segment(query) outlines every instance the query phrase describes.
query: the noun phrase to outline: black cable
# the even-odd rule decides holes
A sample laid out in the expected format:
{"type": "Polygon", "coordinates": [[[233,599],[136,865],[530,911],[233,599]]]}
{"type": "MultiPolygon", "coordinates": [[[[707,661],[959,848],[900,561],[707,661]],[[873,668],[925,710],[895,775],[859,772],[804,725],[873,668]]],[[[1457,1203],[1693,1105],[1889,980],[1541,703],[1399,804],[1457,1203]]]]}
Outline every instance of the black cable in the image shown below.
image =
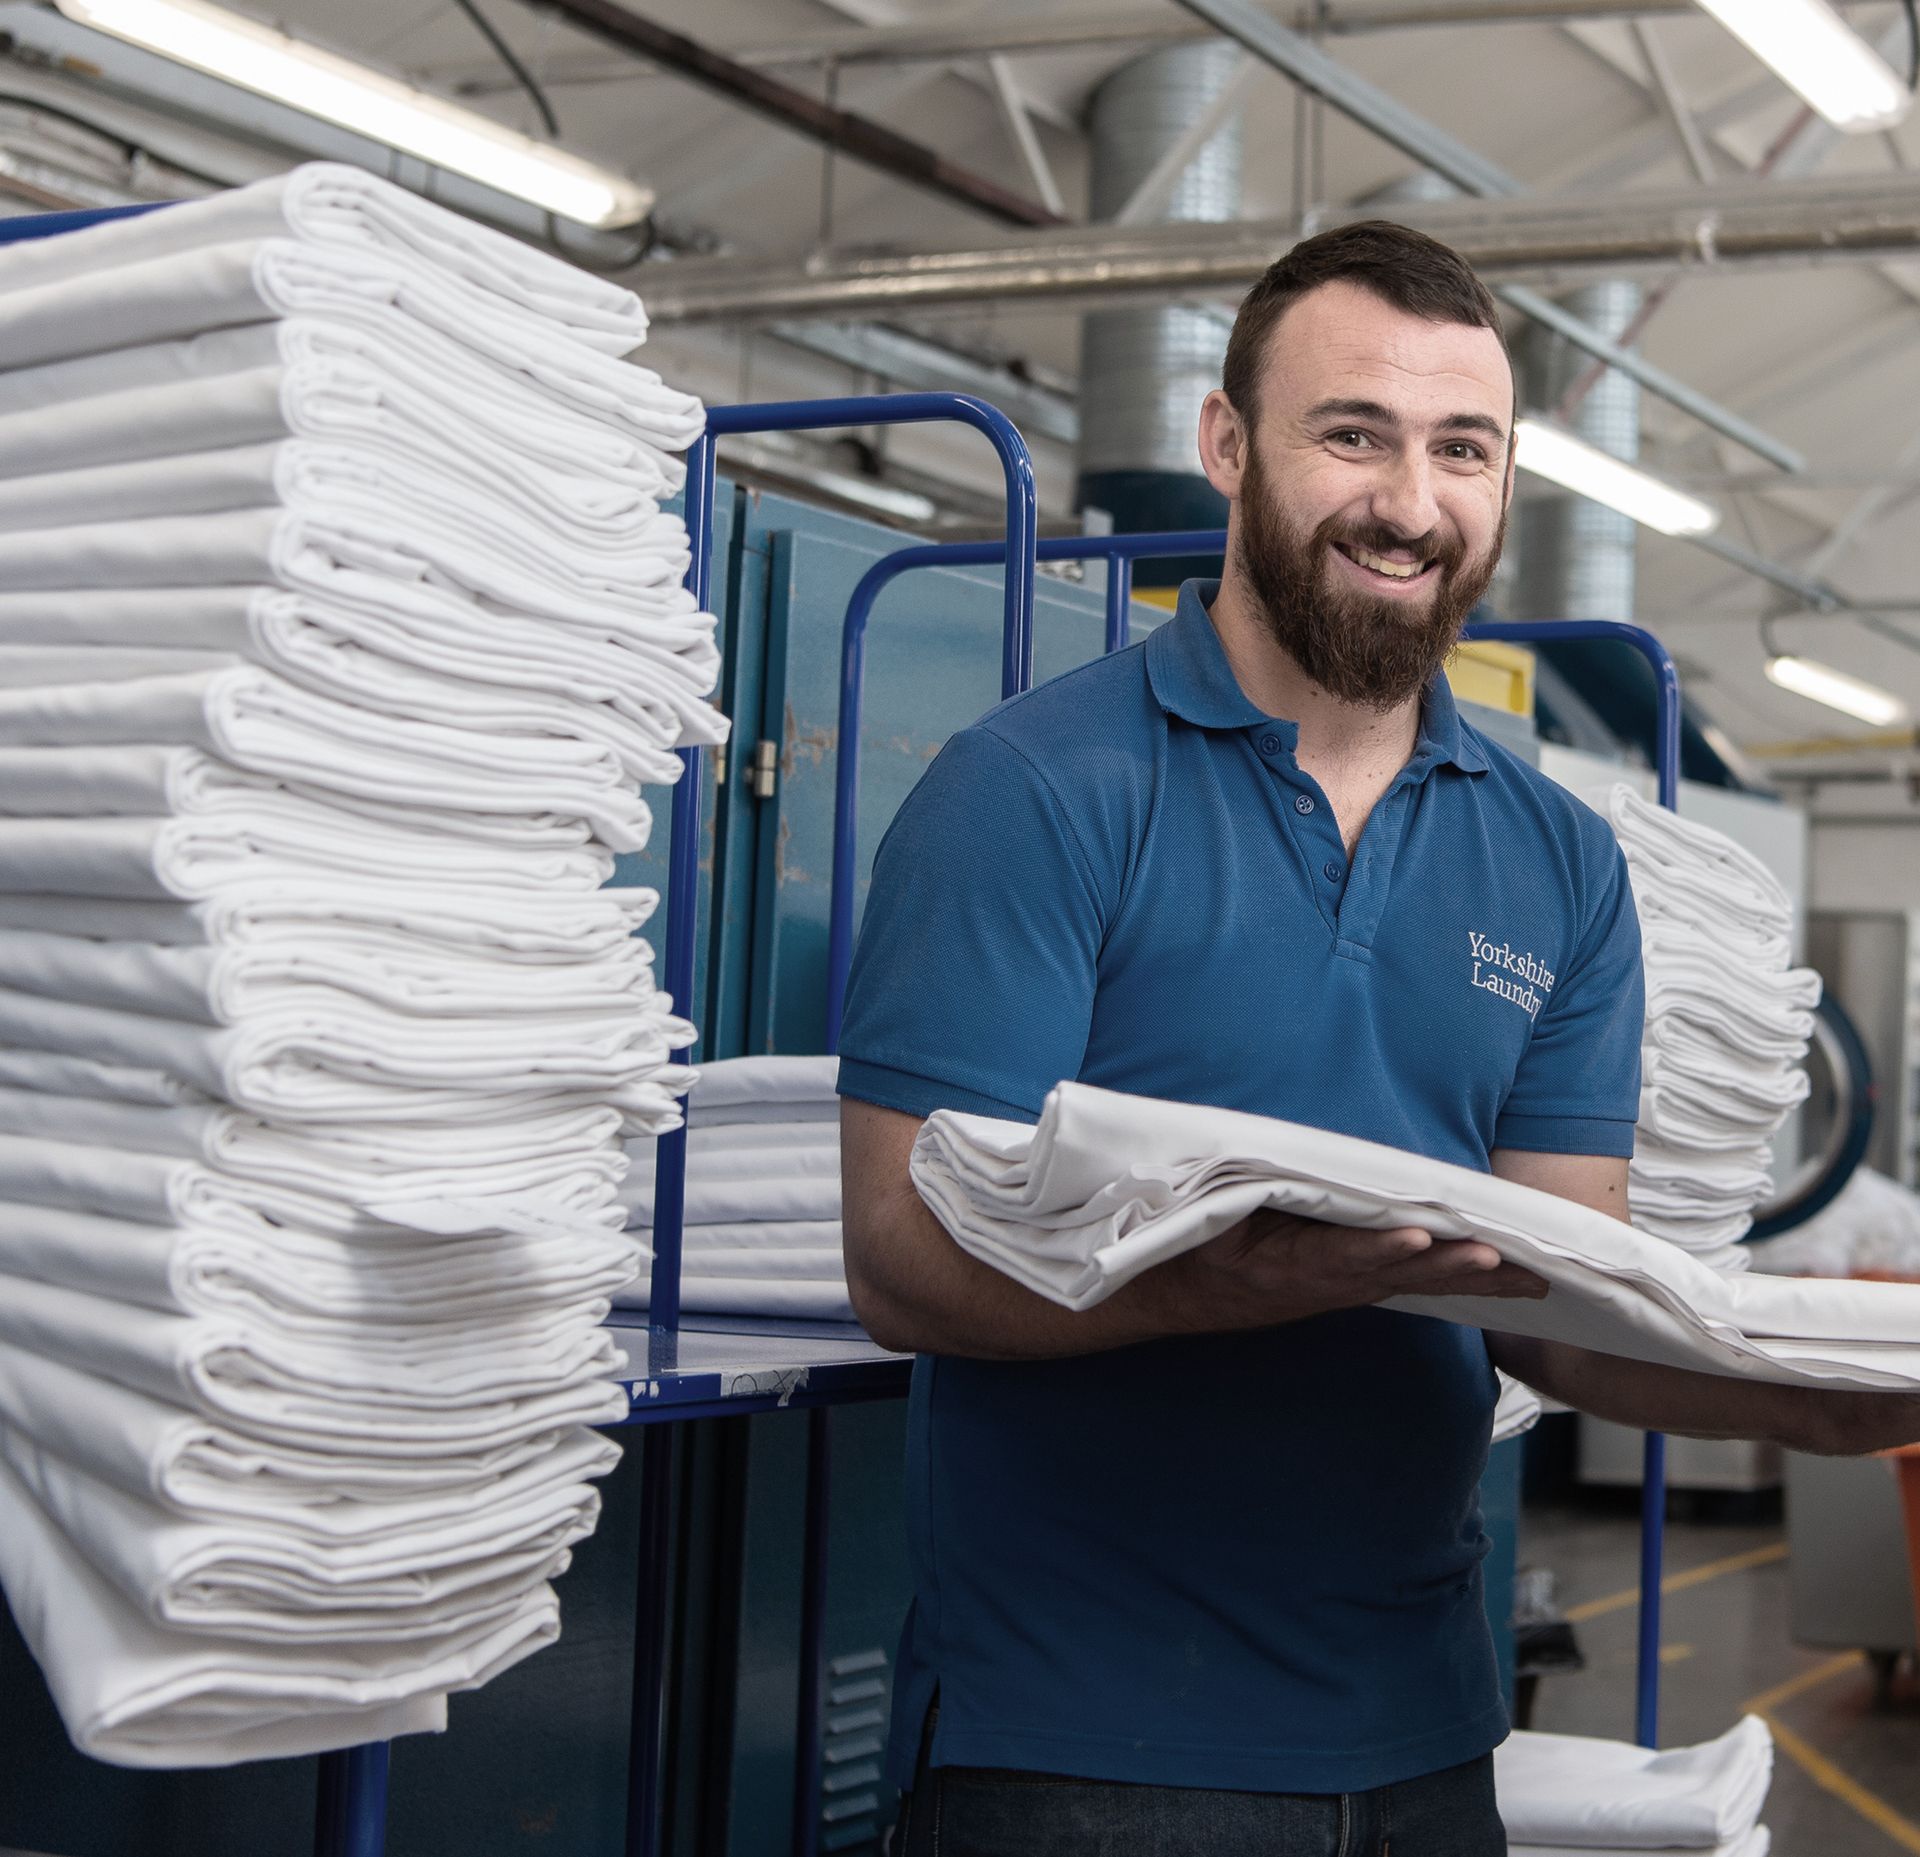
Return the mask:
{"type": "Polygon", "coordinates": [[[1909,42],[1910,50],[1908,80],[1908,87],[1911,92],[1920,92],[1920,4],[1915,0],[1902,0],[1909,27],[1909,42]]]}
{"type": "Polygon", "coordinates": [[[632,246],[616,256],[606,257],[581,248],[568,246],[559,235],[559,218],[551,211],[546,211],[546,244],[557,255],[580,268],[600,275],[615,276],[638,265],[651,253],[660,241],[652,214],[639,222],[640,230],[632,246]]]}
{"type": "Polygon", "coordinates": [[[456,6],[482,35],[531,99],[541,119],[548,137],[556,140],[560,134],[558,120],[542,88],[512,48],[480,10],[474,0],[455,0],[456,6]]]}

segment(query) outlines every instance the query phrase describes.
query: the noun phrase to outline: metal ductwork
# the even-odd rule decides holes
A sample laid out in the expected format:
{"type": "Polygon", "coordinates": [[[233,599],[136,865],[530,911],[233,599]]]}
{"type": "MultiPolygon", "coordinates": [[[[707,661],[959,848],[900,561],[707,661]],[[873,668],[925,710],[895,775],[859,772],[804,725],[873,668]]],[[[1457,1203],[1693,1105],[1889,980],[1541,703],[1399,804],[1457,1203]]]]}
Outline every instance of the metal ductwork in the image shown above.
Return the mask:
{"type": "MultiPolygon", "coordinates": [[[[1204,395],[1219,384],[1227,331],[1219,314],[1208,309],[1166,305],[1101,310],[1085,317],[1081,352],[1079,502],[1110,513],[1118,530],[1207,528],[1225,522],[1225,503],[1200,474],[1196,446],[1197,416],[1204,395]]],[[[1163,223],[1233,222],[1240,214],[1242,134],[1239,113],[1233,109],[1164,187],[1162,171],[1231,85],[1242,57],[1235,46],[1216,40],[1170,46],[1133,59],[1101,83],[1090,108],[1091,216],[1104,223],[1136,209],[1144,188],[1162,199],[1153,216],[1163,223]]],[[[1140,563],[1140,585],[1169,585],[1206,563],[1140,563]]]]}
{"type": "MultiPolygon", "coordinates": [[[[1283,220],[1222,225],[1178,224],[1063,232],[980,249],[775,263],[754,259],[699,259],[647,265],[632,274],[656,323],[813,316],[840,320],[913,314],[953,306],[1115,301],[1240,293],[1303,233],[1283,220]]],[[[1452,245],[1492,283],[1522,282],[1563,290],[1598,276],[1716,267],[1792,267],[1824,260],[1858,263],[1920,256],[1920,193],[1909,176],[1832,176],[1815,183],[1738,184],[1631,195],[1454,201],[1406,206],[1396,217],[1452,245]]],[[[1372,215],[1370,209],[1321,214],[1315,229],[1372,215]]]]}
{"type": "MultiPolygon", "coordinates": [[[[1630,622],[1635,618],[1636,522],[1590,498],[1563,493],[1529,497],[1517,510],[1513,529],[1519,569],[1514,585],[1519,617],[1601,619],[1630,622]]],[[[1597,448],[1631,463],[1640,455],[1640,384],[1614,369],[1603,370],[1563,424],[1597,448]]],[[[1529,329],[1522,343],[1519,369],[1526,406],[1551,414],[1588,366],[1587,357],[1561,337],[1543,329],[1529,329]]],[[[1584,287],[1567,302],[1574,314],[1616,339],[1628,331],[1643,298],[1639,284],[1613,279],[1584,287]]]]}

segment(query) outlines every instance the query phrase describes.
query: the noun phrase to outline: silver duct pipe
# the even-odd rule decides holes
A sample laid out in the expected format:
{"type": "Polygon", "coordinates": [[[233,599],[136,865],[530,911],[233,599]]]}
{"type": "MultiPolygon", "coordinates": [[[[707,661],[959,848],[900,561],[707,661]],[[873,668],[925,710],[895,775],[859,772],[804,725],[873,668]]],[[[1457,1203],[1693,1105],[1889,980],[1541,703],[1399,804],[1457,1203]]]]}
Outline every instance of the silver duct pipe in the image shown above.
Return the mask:
{"type": "MultiPolygon", "coordinates": [[[[1302,232],[1284,221],[1238,221],[1051,233],[979,249],[837,259],[803,265],[748,259],[680,259],[644,265],[630,275],[657,323],[798,317],[850,320],[965,305],[1088,302],[1243,292],[1302,232]]],[[[1490,280],[1565,288],[1587,276],[1675,268],[1797,266],[1824,260],[1860,262],[1920,255],[1920,193],[1909,176],[1872,176],[1590,197],[1526,198],[1407,205],[1395,217],[1449,243],[1490,280]]],[[[1315,229],[1367,216],[1373,209],[1321,214],[1315,229]]]]}
{"type": "MultiPolygon", "coordinates": [[[[1568,493],[1528,498],[1515,525],[1519,566],[1515,590],[1523,617],[1601,619],[1631,622],[1635,616],[1636,522],[1596,501],[1568,493]]],[[[1606,370],[1586,394],[1567,423],[1574,432],[1598,448],[1631,463],[1640,455],[1640,386],[1616,370],[1606,370]]],[[[1555,334],[1530,329],[1520,370],[1526,400],[1534,409],[1551,412],[1588,364],[1586,356],[1555,334]]],[[[1639,308],[1643,292],[1637,283],[1613,280],[1583,287],[1567,305],[1575,315],[1616,338],[1627,330],[1639,308]]]]}
{"type": "MultiPolygon", "coordinates": [[[[1083,478],[1109,472],[1159,471],[1191,475],[1198,469],[1195,435],[1199,404],[1218,382],[1227,338],[1218,316],[1204,309],[1170,306],[1105,310],[1085,317],[1081,357],[1079,470],[1083,478]]],[[[1123,211],[1233,76],[1242,54],[1228,42],[1211,40],[1160,49],[1126,63],[1099,86],[1090,109],[1091,218],[1109,222],[1123,211]]],[[[1154,218],[1164,222],[1225,222],[1239,218],[1242,134],[1236,110],[1186,163],[1154,218]]]]}

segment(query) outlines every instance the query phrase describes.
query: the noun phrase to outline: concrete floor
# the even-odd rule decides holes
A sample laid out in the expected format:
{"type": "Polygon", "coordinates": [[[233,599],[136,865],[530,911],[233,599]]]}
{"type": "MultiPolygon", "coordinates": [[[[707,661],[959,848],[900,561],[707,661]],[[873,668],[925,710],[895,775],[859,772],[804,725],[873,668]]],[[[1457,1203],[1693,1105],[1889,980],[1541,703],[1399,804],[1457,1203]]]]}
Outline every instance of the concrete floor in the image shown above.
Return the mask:
{"type": "MultiPolygon", "coordinates": [[[[1666,1533],[1666,1578],[1706,1569],[1707,1577],[1666,1594],[1661,1744],[1668,1747],[1713,1737],[1746,1712],[1766,1713],[1778,1726],[1775,1777],[1765,1819],[1773,1831],[1775,1857],[1887,1857],[1901,1850],[1920,1854],[1920,1685],[1903,1672],[1887,1709],[1876,1709],[1873,1676],[1863,1659],[1794,1645],[1789,1635],[1788,1577],[1780,1522],[1674,1521],[1666,1533]]],[[[1639,1526],[1627,1506],[1585,1501],[1524,1511],[1519,1547],[1520,1563],[1554,1569],[1559,1603],[1574,1616],[1586,1670],[1541,1678],[1532,1726],[1537,1729],[1632,1738],[1639,1526]]]]}

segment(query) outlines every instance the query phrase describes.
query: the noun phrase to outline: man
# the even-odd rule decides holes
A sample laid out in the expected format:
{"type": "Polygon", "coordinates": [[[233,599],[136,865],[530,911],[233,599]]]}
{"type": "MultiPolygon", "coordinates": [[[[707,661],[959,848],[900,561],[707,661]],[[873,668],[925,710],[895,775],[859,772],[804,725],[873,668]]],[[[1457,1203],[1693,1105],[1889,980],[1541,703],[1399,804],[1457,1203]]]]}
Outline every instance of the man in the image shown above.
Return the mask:
{"type": "Polygon", "coordinates": [[[968,1857],[1487,1856],[1504,1850],[1489,1753],[1507,1731],[1481,1595],[1478,1495],[1499,1365],[1550,1395],[1629,1425],[1857,1451],[1920,1435],[1913,1401],[1761,1389],[1374,1308],[1405,1292],[1537,1297],[1546,1287],[1480,1245],[1263,1215],[1078,1314],[1059,1309],[957,1248],[913,1191],[907,1159],[920,1119],[942,1105],[1031,1121],[1059,1079],[1279,1116],[1481,1168],[1625,1217],[1643,1012],[1639,934],[1622,859],[1602,819],[1460,720],[1439,669],[1497,562],[1513,487],[1514,386],[1494,303],[1458,255],[1411,231],[1375,222],[1299,244],[1248,295],[1199,426],[1203,467],[1231,505],[1224,579],[1184,586],[1177,615],[1147,640],[1005,704],[950,741],[893,823],[879,854],[849,996],[840,1070],[847,1268],[856,1307],[877,1340],[916,1353],[908,1484],[917,1594],[898,1668],[892,1766],[910,1792],[899,1849],[968,1857]],[[1530,957],[1527,989],[1476,985],[1474,947],[1486,939],[1530,957]]]}

